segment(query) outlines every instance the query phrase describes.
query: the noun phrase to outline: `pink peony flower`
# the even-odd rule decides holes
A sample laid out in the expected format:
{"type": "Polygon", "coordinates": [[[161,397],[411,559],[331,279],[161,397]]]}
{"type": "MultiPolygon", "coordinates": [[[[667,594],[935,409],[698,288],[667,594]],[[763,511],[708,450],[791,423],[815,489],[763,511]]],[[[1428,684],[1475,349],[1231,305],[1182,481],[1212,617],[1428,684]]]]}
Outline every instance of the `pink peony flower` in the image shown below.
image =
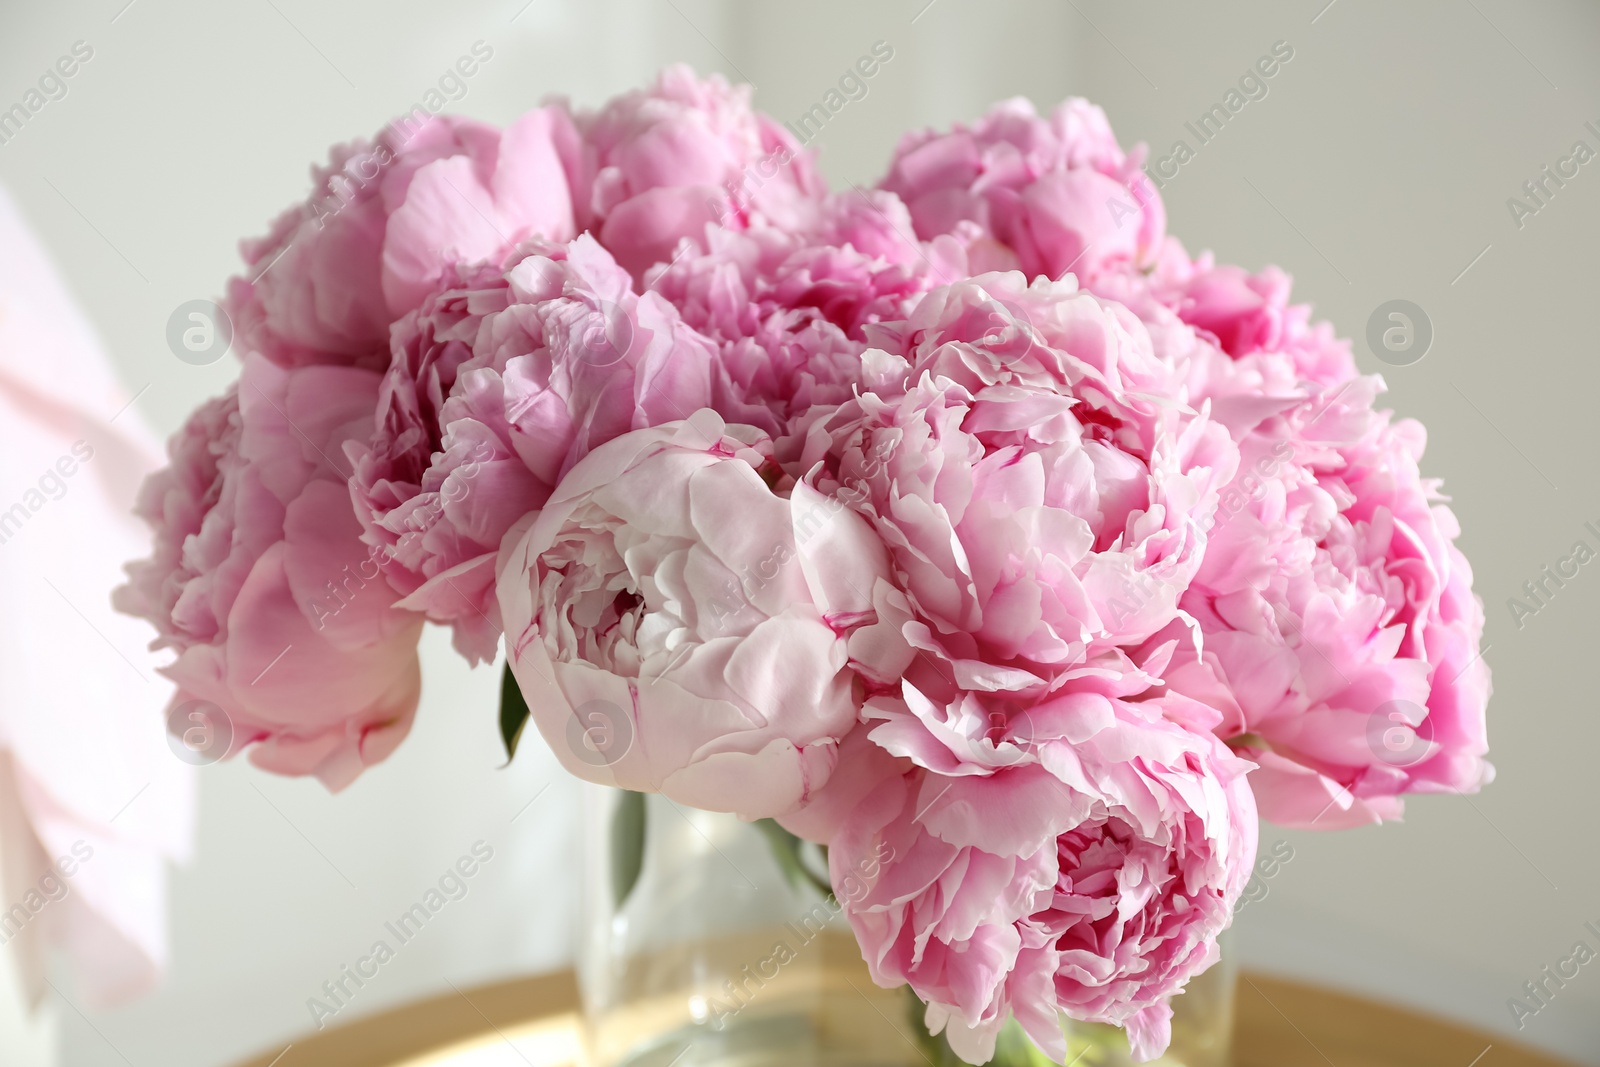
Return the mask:
{"type": "MultiPolygon", "coordinates": [[[[1138,317],[1149,336],[1154,357],[1182,382],[1169,394],[1195,409],[1205,408],[1210,418],[1224,427],[1237,442],[1264,420],[1297,406],[1321,390],[1316,381],[1302,375],[1294,357],[1281,351],[1255,350],[1237,356],[1224,351],[1212,333],[1186,322],[1178,309],[1187,307],[1182,292],[1185,281],[1158,283],[1143,274],[1110,272],[1095,278],[1093,292],[1100,298],[1117,303],[1138,317]]],[[[1185,279],[1192,268],[1184,256],[1182,269],[1185,279]]],[[[1342,351],[1345,362],[1350,363],[1347,345],[1342,351]]]]}
{"type": "Polygon", "coordinates": [[[711,401],[714,357],[707,342],[685,327],[672,307],[654,293],[634,294],[628,274],[588,234],[567,245],[534,251],[500,277],[477,279],[478,288],[445,291],[396,327],[394,362],[386,379],[373,441],[349,448],[356,473],[351,484],[369,544],[380,550],[386,575],[405,596],[402,606],[455,626],[457,647],[472,660],[493,659],[501,629],[494,593],[494,561],[504,536],[518,518],[543,506],[561,477],[589,450],[628,431],[683,418],[711,401]]]}
{"type": "Polygon", "coordinates": [[[1271,399],[1290,392],[1299,400],[1320,387],[1339,384],[1356,373],[1347,342],[1337,339],[1328,323],[1311,323],[1309,306],[1289,304],[1290,279],[1275,267],[1253,276],[1236,267],[1216,264],[1208,252],[1193,262],[1175,239],[1165,236],[1165,216],[1158,193],[1140,171],[1143,152],[1122,153],[1101,109],[1075,99],[1063,103],[1047,122],[1024,99],[1002,103],[974,127],[912,136],[903,141],[883,185],[908,202],[920,236],[966,232],[967,254],[976,270],[1018,267],[1030,278],[1057,278],[1070,270],[1093,292],[1130,306],[1149,325],[1158,357],[1180,371],[1190,370],[1191,349],[1211,343],[1244,366],[1234,368],[1225,360],[1197,359],[1187,401],[1197,407],[1207,399],[1227,400],[1233,406],[1217,414],[1231,425],[1246,414],[1238,408],[1271,408],[1271,399]],[[1173,317],[1197,331],[1171,331],[1163,318],[1173,317]]]}
{"type": "Polygon", "coordinates": [[[563,107],[553,106],[528,112],[503,132],[465,118],[403,119],[383,130],[372,145],[358,142],[336,148],[327,167],[313,170],[313,197],[281,214],[266,237],[242,245],[250,277],[231,280],[227,302],[241,352],[259,352],[281,365],[350,364],[381,370],[388,364],[389,326],[452,275],[454,265],[498,261],[521,239],[534,235],[561,242],[575,234],[568,171],[577,165],[577,133],[563,107]]]}
{"type": "Polygon", "coordinates": [[[1484,727],[1490,675],[1479,654],[1484,618],[1465,559],[1453,544],[1459,527],[1433,482],[1417,471],[1425,440],[1420,425],[1372,411],[1382,381],[1374,376],[1352,381],[1268,421],[1246,438],[1244,474],[1223,493],[1205,562],[1181,603],[1204,630],[1204,655],[1170,671],[1172,684],[1225,712],[1217,732],[1262,767],[1252,776],[1264,816],[1285,825],[1336,828],[1400,817],[1402,792],[1472,792],[1492,779],[1484,727]]]}
{"type": "Polygon", "coordinates": [[[862,382],[861,356],[867,347],[866,329],[880,322],[903,319],[927,289],[965,276],[964,253],[951,237],[925,244],[914,239],[906,211],[892,193],[847,193],[827,200],[816,232],[794,235],[768,230],[742,231],[713,227],[707,230],[707,251],[690,251],[647,272],[648,285],[675,305],[689,325],[717,344],[721,371],[716,409],[727,418],[756,425],[776,436],[814,405],[835,405],[848,399],[862,382]]]}
{"type": "Polygon", "coordinates": [[[518,524],[501,554],[498,594],[506,625],[509,662],[542,734],[568,769],[587,780],[666,795],[682,803],[754,818],[778,815],[806,801],[833,773],[836,743],[855,723],[859,704],[846,662],[846,636],[871,616],[869,593],[884,570],[883,551],[862,519],[798,485],[787,498],[769,486],[780,476],[768,437],[752,427],[729,426],[704,409],[689,420],[634,431],[598,447],[569,471],[543,509],[518,524]]]}
{"type": "Polygon", "coordinates": [[[1037,278],[1030,285],[1021,273],[1010,271],[984,274],[933,290],[902,323],[889,323],[867,331],[874,342],[911,360],[913,375],[928,371],[976,390],[990,385],[1013,384],[1049,389],[1079,398],[1091,435],[1138,454],[1148,454],[1163,427],[1180,426],[1196,414],[1182,406],[1181,382],[1173,366],[1157,357],[1146,326],[1126,308],[1079,289],[1071,278],[1059,283],[1037,278]]]}
{"type": "Polygon", "coordinates": [[[595,233],[603,245],[637,278],[652,264],[670,261],[683,238],[700,245],[708,223],[739,229],[766,225],[791,232],[808,228],[824,188],[810,157],[781,125],[751,109],[749,85],[731,86],[718,74],[701,81],[688,66],[679,64],[664,69],[651,89],[623,94],[597,112],[578,117],[585,148],[584,172],[589,182],[578,199],[578,225],[595,233]]]}
{"type": "Polygon", "coordinates": [[[1172,683],[1225,712],[1218,733],[1261,767],[1252,777],[1264,816],[1286,825],[1334,829],[1400,817],[1403,792],[1473,791],[1493,778],[1485,756],[1488,669],[1478,656],[1484,618],[1464,559],[1451,543],[1458,528],[1434,483],[1419,474],[1422,428],[1373,411],[1381,379],[1357,378],[1348,345],[1325,322],[1311,323],[1309,307],[1289,304],[1289,278],[1273,268],[1253,276],[1203,256],[1193,262],[1169,239],[1169,254],[1149,276],[1109,273],[1094,279],[1095,290],[1125,301],[1145,322],[1159,357],[1183,375],[1190,403],[1204,403],[1238,441],[1242,455],[1238,476],[1224,488],[1209,520],[1207,557],[1181,604],[1205,632],[1205,659],[1173,667],[1172,683]]]}
{"type": "Polygon", "coordinates": [[[442,594],[454,594],[459,610],[442,617],[468,616],[458,623],[457,642],[472,659],[491,658],[499,628],[490,622],[470,623],[474,612],[484,610],[484,576],[478,574],[473,597],[460,584],[473,576],[450,573],[452,564],[484,553],[464,549],[456,526],[488,520],[506,530],[523,512],[527,498],[540,494],[533,478],[515,455],[498,455],[481,442],[447,455],[444,449],[441,414],[462,366],[474,356],[472,347],[484,318],[510,305],[511,287],[500,272],[485,269],[429,297],[420,308],[396,323],[392,341],[393,357],[379,394],[376,429],[370,442],[350,442],[345,449],[353,468],[350,488],[364,537],[390,584],[404,596],[412,595],[437,575],[442,594]],[[454,553],[449,564],[437,560],[443,553],[454,553]],[[509,514],[493,515],[496,506],[508,509],[509,514]]]}
{"type": "Polygon", "coordinates": [[[1151,681],[1136,671],[1041,697],[1036,703],[969,691],[958,704],[873,702],[867,714],[886,723],[846,738],[836,776],[809,807],[783,821],[795,830],[827,841],[834,880],[881,863],[864,890],[840,896],[875,981],[889,987],[907,983],[928,1004],[925,1023],[968,1063],[988,1062],[1000,1027],[1013,1014],[1038,1047],[1062,1063],[1067,1051],[1057,1014],[1126,1027],[1136,1060],[1149,1060],[1164,1051],[1170,1039],[1170,997],[1218,959],[1217,941],[1250,874],[1256,847],[1255,811],[1244,763],[1211,736],[1168,720],[1194,716],[1177,695],[1125,699],[1151,681]]]}
{"type": "Polygon", "coordinates": [[[162,670],[179,685],[175,703],[200,700],[220,706],[232,723],[236,748],[253,743],[252,762],[281,774],[315,774],[331,789],[340,789],[392,751],[409,729],[421,686],[416,650],[422,617],[399,609],[361,539],[339,458],[342,444],[370,436],[380,377],[359,368],[315,366],[287,371],[254,354],[246,357],[239,385],[201,407],[168,446],[172,464],[145,483],[138,510],[156,533],[153,558],[129,565],[130,582],[115,594],[119,609],[148,618],[159,630],[155,648],[173,648],[178,658],[162,670]]]}
{"type": "MultiPolygon", "coordinates": [[[[1289,303],[1293,279],[1274,266],[1252,276],[1240,267],[1216,264],[1209,251],[1190,264],[1177,241],[1170,239],[1172,269],[1152,273],[1147,280],[1160,300],[1237,362],[1248,364],[1281,363],[1295,379],[1316,389],[1342,384],[1355,376],[1356,369],[1348,341],[1338,338],[1329,322],[1312,322],[1310,305],[1289,303]]],[[[1097,292],[1103,286],[1111,296],[1120,296],[1117,278],[1096,279],[1097,292]]]]}
{"type": "Polygon", "coordinates": [[[1219,711],[1166,689],[1162,675],[1185,634],[1178,603],[1205,557],[1205,525],[1239,458],[1226,430],[1181,404],[1181,378],[1156,356],[1137,316],[1064,283],[1033,283],[1014,273],[987,275],[930,291],[906,319],[867,330],[888,349],[866,353],[864,375],[878,390],[803,419],[792,473],[865,517],[888,550],[890,573],[872,588],[873,617],[849,637],[850,660],[866,684],[870,744],[910,762],[887,774],[879,757],[863,756],[786,824],[829,844],[842,872],[887,847],[897,858],[851,919],[880,983],[909,982],[930,1005],[927,1023],[972,1063],[989,1058],[998,1029],[1013,1012],[1047,1052],[1065,1053],[1055,1012],[1124,1025],[1144,1059],[1168,1043],[1168,997],[1216,958],[1215,941],[1254,862],[1254,814],[1245,769],[1210,733],[1219,711]]]}
{"type": "Polygon", "coordinates": [[[1222,265],[1208,270],[1198,270],[1184,288],[1179,310],[1185,321],[1211,333],[1225,352],[1236,357],[1263,350],[1280,351],[1284,339],[1291,281],[1281,270],[1271,266],[1260,275],[1252,276],[1239,267],[1222,265]]]}
{"type": "Polygon", "coordinates": [[[977,224],[968,248],[975,270],[1019,268],[1030,277],[1058,278],[1070,271],[1085,279],[1110,269],[1147,267],[1157,254],[1165,231],[1165,213],[1159,194],[1142,172],[1143,147],[1128,155],[1119,147],[1102,110],[1080,98],[1069,99],[1043,120],[1026,99],[1018,98],[997,105],[973,127],[955,126],[950,133],[922,132],[902,139],[882,186],[906,202],[921,238],[955,232],[961,223],[977,224]]]}
{"type": "MultiPolygon", "coordinates": [[[[1165,370],[1153,359],[1137,320],[1070,287],[1044,282],[1024,290],[1015,275],[988,275],[929,293],[905,325],[882,332],[915,340],[910,362],[881,351],[872,356],[880,390],[810,418],[793,473],[865,514],[889,548],[904,605],[882,605],[883,620],[898,619],[909,649],[890,642],[862,656],[865,670],[884,684],[897,684],[914,648],[949,666],[964,688],[1028,689],[1083,663],[1097,650],[1140,643],[1170,623],[1200,561],[1205,543],[1194,520],[1209,511],[1219,484],[1231,477],[1238,455],[1224,431],[1131,387],[1159,389],[1165,370]]],[[[859,640],[881,635],[872,627],[859,640]]]]}

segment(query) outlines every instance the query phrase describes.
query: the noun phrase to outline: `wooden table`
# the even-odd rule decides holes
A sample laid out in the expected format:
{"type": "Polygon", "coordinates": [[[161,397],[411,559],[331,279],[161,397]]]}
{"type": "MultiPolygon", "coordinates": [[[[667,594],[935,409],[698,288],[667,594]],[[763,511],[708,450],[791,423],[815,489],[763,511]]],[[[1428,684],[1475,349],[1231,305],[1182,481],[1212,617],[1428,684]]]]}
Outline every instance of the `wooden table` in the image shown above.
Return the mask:
{"type": "MultiPolygon", "coordinates": [[[[433,1067],[448,1057],[461,1057],[470,1067],[515,1064],[536,1067],[572,1067],[578,1059],[577,994],[570,971],[467,989],[406,1006],[298,1040],[287,1048],[273,1049],[239,1067],[433,1067]],[[506,1042],[514,1042],[518,1055],[511,1055],[506,1042]],[[538,1013],[530,1016],[529,1005],[539,1005],[538,1013]]],[[[1380,1003],[1292,981],[1248,972],[1241,976],[1238,992],[1235,1067],[1573,1067],[1567,1062],[1518,1046],[1506,1039],[1380,1003]]]]}

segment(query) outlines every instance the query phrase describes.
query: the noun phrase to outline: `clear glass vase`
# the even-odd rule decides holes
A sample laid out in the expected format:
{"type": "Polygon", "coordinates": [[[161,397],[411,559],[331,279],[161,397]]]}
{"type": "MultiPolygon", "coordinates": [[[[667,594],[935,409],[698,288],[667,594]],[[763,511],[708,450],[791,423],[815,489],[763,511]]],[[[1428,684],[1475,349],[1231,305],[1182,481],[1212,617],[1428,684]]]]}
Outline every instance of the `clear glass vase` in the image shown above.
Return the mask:
{"type": "MultiPolygon", "coordinates": [[[[578,970],[584,1008],[588,1067],[942,1067],[962,1062],[923,1028],[921,1007],[906,989],[884,991],[872,982],[839,905],[812,881],[824,867],[816,855],[785,853],[759,826],[652,797],[591,786],[585,799],[584,920],[578,970]]],[[[1225,1067],[1232,1016],[1232,971],[1224,964],[1199,977],[1175,1003],[1174,1045],[1161,1067],[1225,1067]]],[[[1076,1067],[1116,1067],[1131,1062],[1121,1030],[1068,1022],[1069,1060],[1076,1067]]],[[[1050,1062],[1008,1028],[993,1061],[996,1067],[1050,1062]]]]}

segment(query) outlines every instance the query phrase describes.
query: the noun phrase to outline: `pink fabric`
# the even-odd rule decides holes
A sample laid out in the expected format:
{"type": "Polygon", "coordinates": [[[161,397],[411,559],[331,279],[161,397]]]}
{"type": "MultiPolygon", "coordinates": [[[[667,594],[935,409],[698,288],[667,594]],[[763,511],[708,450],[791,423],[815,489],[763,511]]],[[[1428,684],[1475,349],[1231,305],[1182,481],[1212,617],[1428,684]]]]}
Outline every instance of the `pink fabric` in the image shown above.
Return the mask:
{"type": "Polygon", "coordinates": [[[112,611],[107,591],[119,578],[121,562],[143,544],[142,532],[128,514],[133,486],[155,466],[156,446],[116,380],[102,346],[9,198],[0,190],[0,437],[18,496],[0,502],[0,577],[10,621],[0,645],[0,831],[4,873],[0,926],[28,997],[36,1004],[46,995],[46,966],[53,951],[64,954],[89,1005],[104,1010],[152,990],[168,964],[166,897],[168,864],[189,856],[194,822],[194,769],[174,758],[163,740],[162,711],[170,691],[144,664],[138,650],[149,634],[143,624],[112,611]]]}

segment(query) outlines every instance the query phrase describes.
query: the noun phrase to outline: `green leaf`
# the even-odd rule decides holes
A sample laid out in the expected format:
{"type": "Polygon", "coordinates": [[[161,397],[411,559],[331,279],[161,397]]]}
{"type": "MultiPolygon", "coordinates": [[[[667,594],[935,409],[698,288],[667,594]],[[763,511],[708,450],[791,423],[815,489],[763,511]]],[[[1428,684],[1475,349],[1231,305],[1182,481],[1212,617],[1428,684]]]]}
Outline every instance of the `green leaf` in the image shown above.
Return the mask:
{"type": "Polygon", "coordinates": [[[508,663],[504,671],[502,682],[499,721],[501,736],[507,752],[509,764],[514,757],[520,738],[530,716],[530,710],[508,663]]]}
{"type": "Polygon", "coordinates": [[[802,853],[802,839],[788,831],[774,820],[769,818],[757,820],[754,824],[766,837],[774,857],[790,885],[798,890],[807,887],[814,888],[825,897],[831,895],[833,889],[827,879],[814,872],[804,861],[802,853]]]}
{"type": "Polygon", "coordinates": [[[622,790],[613,814],[610,843],[611,851],[611,875],[614,904],[617,911],[621,911],[639,880],[642,869],[645,845],[646,813],[645,797],[644,793],[622,790]]]}

